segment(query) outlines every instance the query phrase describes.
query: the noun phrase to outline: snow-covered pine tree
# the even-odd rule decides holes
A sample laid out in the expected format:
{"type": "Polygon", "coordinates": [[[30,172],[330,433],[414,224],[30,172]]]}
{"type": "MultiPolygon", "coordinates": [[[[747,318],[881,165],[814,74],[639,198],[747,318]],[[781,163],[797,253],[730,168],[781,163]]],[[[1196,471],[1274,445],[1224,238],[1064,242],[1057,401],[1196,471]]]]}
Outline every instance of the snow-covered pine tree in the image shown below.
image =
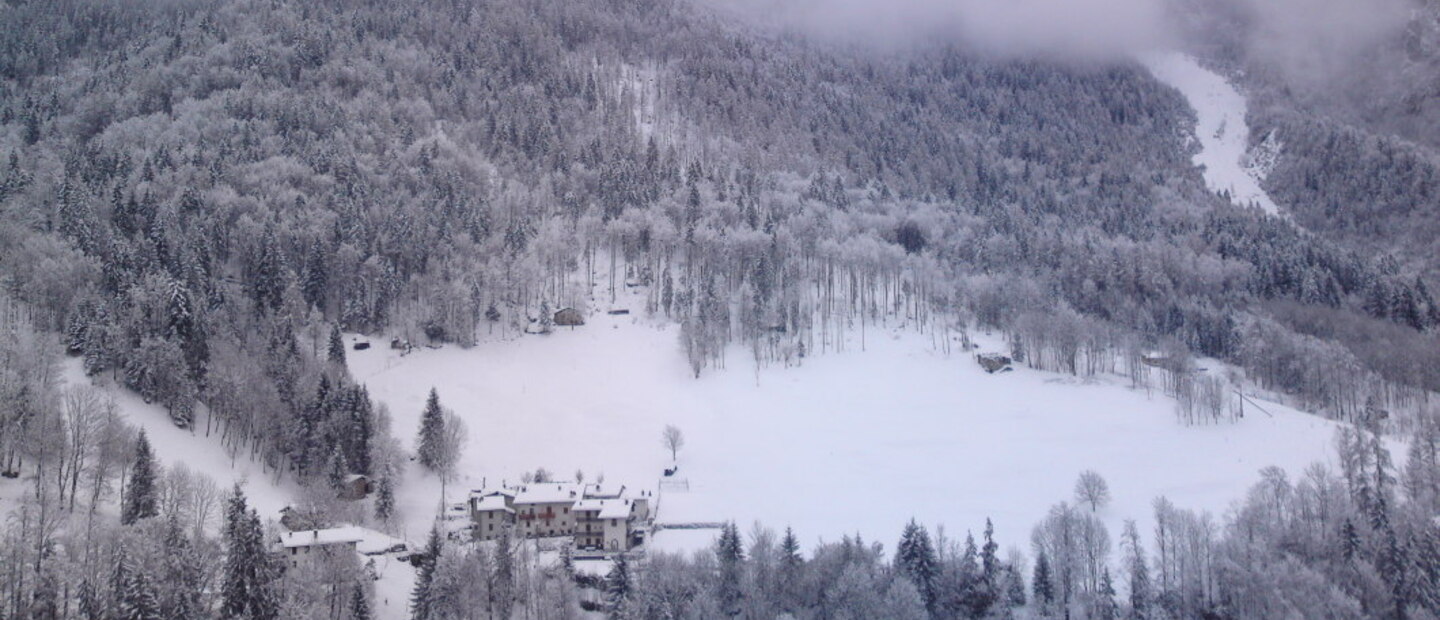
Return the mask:
{"type": "Polygon", "coordinates": [[[411,619],[416,620],[428,620],[432,617],[430,588],[434,579],[436,566],[439,562],[443,548],[441,535],[438,526],[432,528],[424,551],[419,557],[414,587],[411,596],[411,619]]]}
{"type": "Polygon", "coordinates": [[[350,389],[351,397],[346,432],[347,460],[351,472],[368,476],[372,474],[371,458],[372,454],[372,441],[375,433],[374,426],[374,414],[368,391],[362,386],[350,389]]]}
{"type": "Polygon", "coordinates": [[[1037,558],[1032,581],[1032,588],[1036,604],[1046,608],[1054,603],[1054,587],[1048,557],[1042,550],[1037,558]]]}
{"type": "Polygon", "coordinates": [[[779,584],[778,590],[781,598],[780,605],[781,609],[789,613],[795,612],[799,605],[799,589],[802,581],[803,559],[799,542],[792,529],[787,527],[780,546],[781,554],[778,574],[779,584]]]}
{"type": "Polygon", "coordinates": [[[119,606],[118,620],[161,620],[161,615],[155,590],[144,570],[136,570],[133,566],[126,569],[125,578],[117,595],[119,606]]]}
{"type": "Polygon", "coordinates": [[[130,525],[140,519],[151,517],[157,514],[156,470],[151,447],[146,434],[142,428],[138,436],[135,454],[131,467],[130,479],[125,491],[121,514],[121,524],[130,525]]]}
{"type": "Polygon", "coordinates": [[[346,354],[344,342],[338,325],[334,325],[330,331],[327,348],[327,358],[330,363],[343,367],[346,365],[346,354]]]}
{"type": "Polygon", "coordinates": [[[327,467],[327,480],[332,489],[338,489],[342,487],[347,479],[350,475],[350,469],[347,460],[343,451],[337,447],[333,449],[327,467]]]}
{"type": "Polygon", "coordinates": [[[275,582],[281,577],[282,569],[277,560],[272,557],[266,545],[258,514],[247,508],[246,497],[237,483],[226,505],[223,539],[226,554],[222,577],[220,614],[224,618],[243,618],[247,620],[274,620],[280,616],[280,604],[275,582]]]}
{"type": "Polygon", "coordinates": [[[393,483],[393,478],[388,468],[381,474],[377,483],[375,506],[375,517],[383,523],[388,523],[394,513],[395,501],[393,483]]]}
{"type": "Polygon", "coordinates": [[[251,294],[259,308],[272,311],[279,308],[283,299],[285,287],[285,258],[273,228],[266,228],[259,255],[255,260],[250,279],[251,294]]]}
{"type": "Polygon", "coordinates": [[[632,578],[626,554],[622,553],[615,556],[611,569],[607,574],[605,580],[605,586],[606,604],[612,618],[623,617],[628,608],[633,589],[632,578]]]}
{"type": "Polygon", "coordinates": [[[436,389],[432,387],[428,397],[422,416],[417,445],[417,459],[421,465],[433,471],[437,470],[441,464],[444,439],[444,413],[439,401],[436,389]]]}
{"type": "Polygon", "coordinates": [[[717,599],[725,613],[733,616],[739,613],[744,593],[741,585],[744,556],[742,539],[734,522],[725,523],[716,545],[716,554],[720,567],[720,576],[717,586],[717,599]]]}
{"type": "Polygon", "coordinates": [[[351,599],[349,607],[350,615],[350,620],[371,620],[372,616],[369,600],[365,587],[358,580],[353,586],[351,599]]]}
{"type": "Polygon", "coordinates": [[[896,550],[895,562],[898,572],[911,582],[924,600],[927,608],[933,612],[936,598],[936,580],[940,573],[939,562],[927,530],[913,519],[905,527],[896,550]]]}
{"type": "Polygon", "coordinates": [[[1005,597],[1007,605],[1013,607],[1017,607],[1025,605],[1027,601],[1025,582],[1020,570],[1014,566],[1007,565],[1004,570],[1004,574],[1003,581],[1005,585],[1005,597]]]}
{"type": "Polygon", "coordinates": [[[966,540],[959,563],[960,583],[960,600],[961,606],[969,617],[983,617],[995,600],[989,583],[986,579],[980,560],[980,553],[971,534],[967,532],[966,540]]]}
{"type": "Polygon", "coordinates": [[[326,251],[319,237],[312,240],[306,259],[302,292],[306,301],[323,312],[325,308],[325,295],[328,282],[328,271],[326,263],[326,251]]]}
{"type": "Polygon", "coordinates": [[[992,520],[987,517],[983,538],[984,542],[981,548],[980,561],[982,576],[986,585],[993,597],[998,598],[999,590],[999,574],[1002,567],[997,555],[998,545],[994,540],[994,530],[992,520]]]}
{"type": "Polygon", "coordinates": [[[1096,620],[1116,620],[1119,615],[1119,610],[1116,595],[1108,566],[1102,570],[1099,592],[1096,593],[1095,606],[1095,612],[1092,617],[1096,620]]]}

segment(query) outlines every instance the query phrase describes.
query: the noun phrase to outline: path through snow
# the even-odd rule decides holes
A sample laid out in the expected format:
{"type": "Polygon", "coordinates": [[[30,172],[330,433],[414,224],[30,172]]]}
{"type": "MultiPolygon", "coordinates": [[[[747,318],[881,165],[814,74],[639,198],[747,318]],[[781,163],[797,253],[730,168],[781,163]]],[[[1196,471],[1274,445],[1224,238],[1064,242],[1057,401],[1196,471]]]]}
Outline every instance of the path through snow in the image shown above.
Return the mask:
{"type": "Polygon", "coordinates": [[[1246,122],[1246,98],[1221,76],[1202,67],[1193,57],[1177,52],[1148,54],[1140,59],[1156,78],[1181,92],[1199,117],[1194,131],[1202,149],[1194,157],[1194,163],[1203,168],[1206,185],[1214,192],[1228,191],[1232,202],[1242,206],[1254,204],[1270,214],[1278,214],[1278,207],[1259,185],[1264,176],[1259,167],[1248,165],[1247,149],[1250,131],[1246,122]]]}

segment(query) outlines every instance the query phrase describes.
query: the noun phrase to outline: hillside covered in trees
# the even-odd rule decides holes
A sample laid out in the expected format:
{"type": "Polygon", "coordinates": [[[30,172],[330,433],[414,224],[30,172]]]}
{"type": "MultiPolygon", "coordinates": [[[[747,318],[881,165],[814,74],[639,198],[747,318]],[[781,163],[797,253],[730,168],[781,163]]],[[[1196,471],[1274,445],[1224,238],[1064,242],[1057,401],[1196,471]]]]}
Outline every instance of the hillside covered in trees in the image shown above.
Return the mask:
{"type": "MultiPolygon", "coordinates": [[[[645,290],[647,315],[682,325],[682,346],[697,377],[739,351],[763,363],[793,364],[845,345],[839,336],[884,318],[961,341],[974,328],[1006,333],[1011,356],[1038,368],[1080,375],[1125,371],[1162,355],[1186,422],[1223,418],[1233,386],[1270,390],[1317,414],[1358,422],[1388,416],[1386,431],[1429,433],[1431,392],[1440,389],[1440,307],[1432,293],[1436,176],[1432,147],[1373,132],[1410,128],[1317,120],[1295,101],[1269,91],[1252,127],[1280,133],[1284,146],[1268,187],[1290,216],[1272,217],[1209,193],[1189,158],[1190,109],[1135,62],[1069,63],[988,55],[959,41],[880,51],[756,31],[683,0],[429,0],[412,4],[369,0],[8,0],[0,10],[0,275],[13,348],[0,374],[0,461],[6,470],[45,466],[34,450],[64,409],[48,365],[50,343],[168,410],[176,424],[222,436],[227,450],[260,458],[275,474],[310,483],[357,473],[387,479],[396,458],[382,415],[330,345],[342,330],[409,342],[472,346],[537,329],[556,309],[606,310],[589,285],[645,290]],[[1200,355],[1231,364],[1246,376],[1202,377],[1190,371],[1200,355]]],[[[871,553],[859,543],[826,549],[839,572],[871,553]]],[[[1244,67],[1243,53],[1218,45],[1221,62],[1244,67]]],[[[11,590],[13,612],[36,585],[11,590]]],[[[58,482],[72,503],[82,484],[58,482]]]]}

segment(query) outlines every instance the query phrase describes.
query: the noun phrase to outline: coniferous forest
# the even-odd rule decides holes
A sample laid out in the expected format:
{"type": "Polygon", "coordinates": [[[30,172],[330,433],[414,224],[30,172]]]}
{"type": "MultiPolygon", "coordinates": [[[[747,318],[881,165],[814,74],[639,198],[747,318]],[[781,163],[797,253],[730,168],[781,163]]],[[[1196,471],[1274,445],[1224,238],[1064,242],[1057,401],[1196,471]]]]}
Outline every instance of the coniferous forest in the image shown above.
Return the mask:
{"type": "MultiPolygon", "coordinates": [[[[915,523],[816,546],[803,533],[728,525],[712,554],[618,562],[606,578],[527,566],[508,539],[490,548],[434,538],[419,554],[413,617],[819,618],[1428,618],[1440,616],[1440,433],[1432,394],[1440,389],[1440,305],[1434,297],[1437,177],[1435,141],[1398,127],[1310,113],[1309,102],[1253,70],[1255,143],[1274,131],[1286,144],[1266,183],[1290,214],[1277,218],[1208,190],[1191,160],[1192,109],[1133,60],[1080,63],[997,55],[952,40],[882,51],[756,28],[686,0],[7,0],[0,9],[0,471],[29,486],[0,529],[0,618],[370,618],[373,596],[361,566],[344,558],[291,571],[267,551],[274,534],[238,488],[222,488],[202,473],[155,463],[149,442],[97,389],[61,381],[62,359],[80,359],[87,376],[121,385],[168,412],[173,422],[321,498],[353,473],[375,479],[383,499],[407,462],[385,409],[348,373],[343,333],[368,334],[384,344],[470,346],[547,327],[558,308],[591,309],[590,291],[644,291],[644,314],[677,326],[691,376],[724,370],[728,355],[784,367],[851,346],[848,336],[884,321],[955,343],[978,331],[1002,333],[1017,364],[1082,377],[1114,373],[1146,382],[1157,355],[1181,425],[1219,424],[1233,415],[1236,378],[1190,373],[1202,358],[1233,365],[1254,387],[1314,414],[1354,424],[1336,440],[1337,469],[1318,465],[1297,480],[1273,469],[1223,517],[1154,502],[1156,531],[1107,532],[1082,498],[1061,498],[1043,523],[964,524],[966,533],[915,523]],[[1002,553],[992,530],[1031,533],[1029,548],[1002,553]]],[[[1255,68],[1240,50],[1220,46],[1218,66],[1255,68]]],[[[317,524],[336,517],[325,499],[313,499],[317,524]]],[[[1422,11],[1410,36],[1440,30],[1422,11]]]]}

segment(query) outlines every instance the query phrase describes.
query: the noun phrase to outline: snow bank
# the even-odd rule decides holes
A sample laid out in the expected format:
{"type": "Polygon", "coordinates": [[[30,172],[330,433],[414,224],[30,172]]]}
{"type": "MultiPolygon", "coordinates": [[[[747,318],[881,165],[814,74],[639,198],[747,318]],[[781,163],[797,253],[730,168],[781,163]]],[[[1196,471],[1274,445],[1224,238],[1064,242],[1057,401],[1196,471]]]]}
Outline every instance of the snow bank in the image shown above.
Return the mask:
{"type": "MultiPolygon", "coordinates": [[[[1204,169],[1203,175],[1208,187],[1215,192],[1228,192],[1232,203],[1243,206],[1255,205],[1271,214],[1278,214],[1278,207],[1259,185],[1269,167],[1262,162],[1253,162],[1248,155],[1249,130],[1246,120],[1247,103],[1245,97],[1221,76],[1202,67],[1193,57],[1177,52],[1148,54],[1140,59],[1156,78],[1181,92],[1199,117],[1195,130],[1201,149],[1194,157],[1194,163],[1204,169]]],[[[1267,137],[1271,157],[1277,145],[1267,137]]]]}

